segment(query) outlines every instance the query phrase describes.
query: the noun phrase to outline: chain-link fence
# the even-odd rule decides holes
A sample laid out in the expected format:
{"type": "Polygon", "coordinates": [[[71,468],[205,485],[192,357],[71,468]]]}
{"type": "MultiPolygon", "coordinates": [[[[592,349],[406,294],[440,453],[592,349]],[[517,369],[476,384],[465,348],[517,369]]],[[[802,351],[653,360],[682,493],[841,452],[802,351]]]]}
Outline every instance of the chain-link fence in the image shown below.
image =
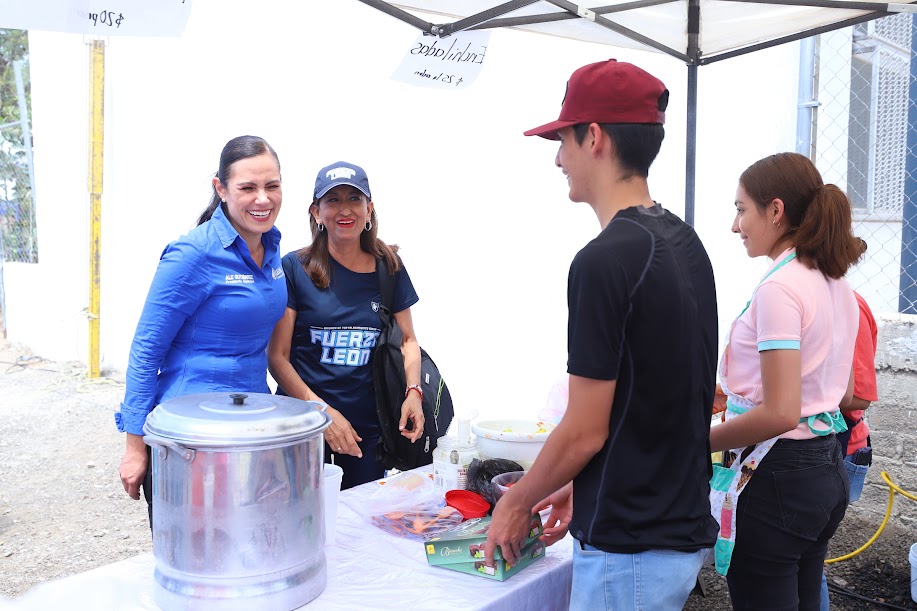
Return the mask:
{"type": "Polygon", "coordinates": [[[36,263],[38,257],[34,199],[32,192],[28,159],[28,152],[23,141],[22,127],[18,121],[11,124],[0,126],[0,245],[2,245],[2,259],[7,262],[23,262],[36,263]]]}
{"type": "Polygon", "coordinates": [[[37,263],[38,259],[34,178],[28,96],[28,83],[29,69],[26,44],[22,39],[26,32],[6,30],[0,30],[0,41],[4,51],[0,76],[0,117],[4,121],[0,127],[0,332],[6,336],[6,307],[3,262],[16,262],[37,263]],[[27,54],[10,62],[5,53],[18,48],[27,54]]]}
{"type": "Polygon", "coordinates": [[[853,287],[864,296],[875,312],[917,312],[917,147],[917,52],[916,23],[912,15],[899,14],[819,36],[814,47],[815,110],[813,117],[811,153],[826,182],[834,183],[847,192],[854,211],[854,233],[868,242],[868,250],[862,261],[848,276],[853,287]]]}

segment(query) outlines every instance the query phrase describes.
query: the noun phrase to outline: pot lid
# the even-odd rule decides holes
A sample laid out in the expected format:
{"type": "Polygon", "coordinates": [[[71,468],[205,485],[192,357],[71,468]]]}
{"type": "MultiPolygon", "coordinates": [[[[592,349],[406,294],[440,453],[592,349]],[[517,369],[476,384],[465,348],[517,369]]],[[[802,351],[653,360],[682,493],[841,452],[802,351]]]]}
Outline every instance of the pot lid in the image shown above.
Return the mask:
{"type": "Polygon", "coordinates": [[[161,403],[149,414],[143,427],[145,433],[159,436],[194,447],[258,446],[292,442],[319,434],[331,423],[331,417],[319,409],[323,404],[313,401],[305,401],[287,396],[257,393],[203,393],[181,396],[161,403]]]}

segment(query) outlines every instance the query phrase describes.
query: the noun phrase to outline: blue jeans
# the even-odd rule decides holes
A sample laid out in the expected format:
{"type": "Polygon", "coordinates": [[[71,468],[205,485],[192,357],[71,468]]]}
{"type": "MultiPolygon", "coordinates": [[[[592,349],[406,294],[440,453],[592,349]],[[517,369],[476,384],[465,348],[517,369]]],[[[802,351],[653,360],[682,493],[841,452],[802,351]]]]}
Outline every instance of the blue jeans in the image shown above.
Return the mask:
{"type": "Polygon", "coordinates": [[[574,564],[570,607],[571,611],[619,610],[630,611],[678,611],[682,609],[695,583],[708,551],[684,552],[669,550],[652,550],[634,554],[608,553],[574,539],[574,564]]]}
{"type": "Polygon", "coordinates": [[[824,571],[822,575],[819,611],[830,611],[830,601],[826,578],[824,571]]]}
{"type": "Polygon", "coordinates": [[[867,474],[869,469],[869,465],[857,465],[852,462],[852,455],[845,457],[845,461],[844,465],[846,469],[849,482],[850,490],[849,502],[852,503],[858,500],[861,496],[867,474]]]}
{"type": "Polygon", "coordinates": [[[778,440],[757,468],[739,499],[736,520],[736,543],[727,577],[731,599],[735,610],[800,611],[816,611],[820,603],[820,584],[828,541],[837,529],[846,509],[849,491],[846,471],[835,435],[806,440],[778,440]]]}
{"type": "MultiPolygon", "coordinates": [[[[852,456],[846,456],[844,465],[846,469],[849,482],[850,493],[849,498],[850,503],[857,501],[861,495],[867,473],[869,469],[869,465],[857,465],[852,463],[852,456]]],[[[820,607],[820,611],[830,611],[829,593],[825,576],[823,572],[822,578],[820,607]]]]}

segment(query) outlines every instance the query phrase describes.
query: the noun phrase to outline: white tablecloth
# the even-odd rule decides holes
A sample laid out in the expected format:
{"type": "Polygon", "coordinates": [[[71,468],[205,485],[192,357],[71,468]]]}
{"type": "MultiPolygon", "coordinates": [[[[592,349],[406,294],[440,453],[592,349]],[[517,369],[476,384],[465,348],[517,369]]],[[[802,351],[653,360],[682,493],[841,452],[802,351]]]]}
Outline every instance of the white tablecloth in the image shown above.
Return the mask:
{"type": "MultiPolygon", "coordinates": [[[[485,609],[489,610],[524,609],[555,610],[567,609],[572,576],[572,538],[568,535],[566,540],[548,548],[545,557],[502,582],[431,566],[427,563],[422,543],[395,537],[371,525],[355,513],[348,505],[357,506],[379,484],[371,483],[340,493],[335,544],[326,546],[328,583],[322,594],[303,608],[340,611],[373,609],[405,611],[485,609]]],[[[0,611],[45,610],[49,609],[136,610],[153,611],[159,609],[153,600],[155,558],[149,553],[38,586],[18,599],[0,602],[0,611]]]]}

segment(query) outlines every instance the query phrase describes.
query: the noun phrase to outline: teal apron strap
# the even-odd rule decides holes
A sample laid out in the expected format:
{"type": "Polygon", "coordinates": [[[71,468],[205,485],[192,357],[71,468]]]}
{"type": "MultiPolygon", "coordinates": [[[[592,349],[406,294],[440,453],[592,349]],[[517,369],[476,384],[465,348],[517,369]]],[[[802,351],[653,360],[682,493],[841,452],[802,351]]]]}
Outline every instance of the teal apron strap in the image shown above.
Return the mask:
{"type": "Polygon", "coordinates": [[[739,316],[740,318],[750,306],[751,302],[758,287],[770,276],[791,261],[797,257],[795,251],[788,255],[769,271],[759,282],[754,291],[751,299],[746,304],[739,316]]]}
{"type": "MultiPolygon", "coordinates": [[[[834,433],[841,433],[847,430],[847,425],[840,411],[838,410],[829,412],[823,412],[810,416],[800,418],[799,422],[807,424],[811,432],[818,436],[824,436],[834,433]],[[815,428],[816,421],[822,423],[826,428],[815,428]]],[[[746,413],[751,408],[746,408],[736,405],[727,399],[727,411],[740,415],[746,413]]]]}
{"type": "Polygon", "coordinates": [[[849,429],[839,409],[835,411],[819,413],[800,420],[801,423],[806,423],[812,433],[818,436],[825,436],[834,433],[841,433],[849,429]],[[816,422],[820,422],[827,427],[819,429],[814,427],[816,422]]]}

